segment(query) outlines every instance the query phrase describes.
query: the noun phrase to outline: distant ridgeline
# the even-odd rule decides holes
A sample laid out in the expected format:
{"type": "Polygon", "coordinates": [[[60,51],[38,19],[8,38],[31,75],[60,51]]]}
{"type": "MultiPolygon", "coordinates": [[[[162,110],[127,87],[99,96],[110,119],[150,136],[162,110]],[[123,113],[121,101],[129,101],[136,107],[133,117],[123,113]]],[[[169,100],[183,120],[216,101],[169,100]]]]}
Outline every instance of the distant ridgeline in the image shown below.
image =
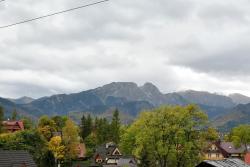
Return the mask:
{"type": "Polygon", "coordinates": [[[130,123],[141,111],[151,109],[163,105],[186,105],[191,103],[199,105],[208,115],[211,121],[217,126],[225,129],[243,123],[250,123],[250,98],[239,94],[234,94],[227,96],[205,92],[188,90],[190,91],[177,92],[165,94],[159,91],[157,87],[151,83],[146,83],[142,86],[138,86],[137,84],[130,82],[114,82],[95,89],[94,89],[72,94],[60,94],[47,97],[43,97],[36,100],[28,97],[24,97],[19,99],[10,99],[0,98],[0,105],[4,107],[6,116],[10,115],[13,110],[16,109],[18,114],[28,116],[35,119],[42,115],[47,115],[51,116],[56,115],[69,115],[77,121],[83,113],[88,113],[109,118],[112,114],[113,109],[116,108],[121,111],[121,118],[123,123],[130,123]]]}

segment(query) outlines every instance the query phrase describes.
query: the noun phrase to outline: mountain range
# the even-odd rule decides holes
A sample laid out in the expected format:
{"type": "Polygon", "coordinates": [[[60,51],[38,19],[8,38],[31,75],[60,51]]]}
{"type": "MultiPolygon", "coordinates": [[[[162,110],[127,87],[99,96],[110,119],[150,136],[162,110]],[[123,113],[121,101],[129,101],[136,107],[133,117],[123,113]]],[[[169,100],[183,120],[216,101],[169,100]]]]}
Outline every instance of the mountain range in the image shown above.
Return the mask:
{"type": "MultiPolygon", "coordinates": [[[[80,115],[84,113],[90,113],[94,115],[108,116],[113,109],[116,108],[120,110],[125,122],[132,121],[141,111],[151,109],[163,105],[186,105],[191,103],[199,105],[201,109],[205,111],[209,116],[210,120],[217,121],[223,120],[223,123],[226,124],[231,121],[230,118],[237,119],[236,123],[241,123],[242,120],[237,121],[239,118],[231,114],[240,111],[250,110],[250,97],[239,94],[233,94],[228,96],[202,91],[198,91],[190,90],[186,91],[169,93],[165,94],[159,91],[157,87],[151,83],[145,83],[144,85],[140,86],[132,82],[114,82],[98,88],[71,94],[59,94],[48,97],[44,97],[37,99],[27,97],[23,97],[18,99],[12,99],[0,98],[0,105],[4,107],[8,117],[15,108],[21,115],[29,116],[35,119],[42,115],[47,115],[51,116],[56,115],[66,115],[75,116],[76,119],[79,119],[80,115]],[[227,116],[227,119],[223,118],[227,116]]],[[[246,113],[239,112],[237,113],[250,115],[250,112],[246,113]]],[[[218,124],[218,126],[223,126],[222,124],[218,124]]],[[[249,121],[243,121],[250,123],[250,118],[249,121]]]]}

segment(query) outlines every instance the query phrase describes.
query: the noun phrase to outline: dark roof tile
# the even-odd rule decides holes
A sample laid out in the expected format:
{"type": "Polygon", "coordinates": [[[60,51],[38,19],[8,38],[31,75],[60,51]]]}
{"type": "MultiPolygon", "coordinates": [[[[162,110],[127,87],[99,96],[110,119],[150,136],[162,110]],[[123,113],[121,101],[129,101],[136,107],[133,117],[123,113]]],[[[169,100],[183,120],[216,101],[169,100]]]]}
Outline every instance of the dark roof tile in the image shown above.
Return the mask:
{"type": "Polygon", "coordinates": [[[28,167],[37,167],[37,166],[34,161],[32,157],[27,151],[5,150],[0,150],[0,167],[18,167],[24,164],[28,167]]]}

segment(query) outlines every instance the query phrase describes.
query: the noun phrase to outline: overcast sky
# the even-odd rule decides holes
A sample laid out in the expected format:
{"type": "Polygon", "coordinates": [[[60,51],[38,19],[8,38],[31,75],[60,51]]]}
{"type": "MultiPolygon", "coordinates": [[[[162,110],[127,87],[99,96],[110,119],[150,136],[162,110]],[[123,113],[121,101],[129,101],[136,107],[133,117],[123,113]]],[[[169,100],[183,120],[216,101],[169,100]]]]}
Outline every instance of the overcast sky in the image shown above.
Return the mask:
{"type": "MultiPolygon", "coordinates": [[[[141,85],[145,82],[152,82],[164,93],[189,89],[202,90],[227,94],[236,92],[250,95],[250,0],[209,0],[205,1],[197,0],[112,0],[103,4],[25,24],[5,29],[0,29],[0,97],[11,97],[30,96],[35,98],[60,93],[71,93],[94,88],[115,81],[131,81],[141,85]]],[[[90,0],[8,0],[0,3],[0,26],[58,11],[90,3],[96,1],[90,0]]]]}

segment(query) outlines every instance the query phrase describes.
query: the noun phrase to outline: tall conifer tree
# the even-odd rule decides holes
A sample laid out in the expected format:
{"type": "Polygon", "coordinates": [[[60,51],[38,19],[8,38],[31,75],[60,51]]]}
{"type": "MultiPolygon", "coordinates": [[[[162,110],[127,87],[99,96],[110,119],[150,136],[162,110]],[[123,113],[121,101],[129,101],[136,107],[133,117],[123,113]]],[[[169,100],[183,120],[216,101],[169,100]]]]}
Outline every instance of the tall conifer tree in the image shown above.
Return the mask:
{"type": "Polygon", "coordinates": [[[112,138],[113,142],[117,143],[118,144],[120,140],[120,129],[121,125],[119,115],[119,111],[116,109],[113,114],[112,123],[111,121],[112,138]]]}

